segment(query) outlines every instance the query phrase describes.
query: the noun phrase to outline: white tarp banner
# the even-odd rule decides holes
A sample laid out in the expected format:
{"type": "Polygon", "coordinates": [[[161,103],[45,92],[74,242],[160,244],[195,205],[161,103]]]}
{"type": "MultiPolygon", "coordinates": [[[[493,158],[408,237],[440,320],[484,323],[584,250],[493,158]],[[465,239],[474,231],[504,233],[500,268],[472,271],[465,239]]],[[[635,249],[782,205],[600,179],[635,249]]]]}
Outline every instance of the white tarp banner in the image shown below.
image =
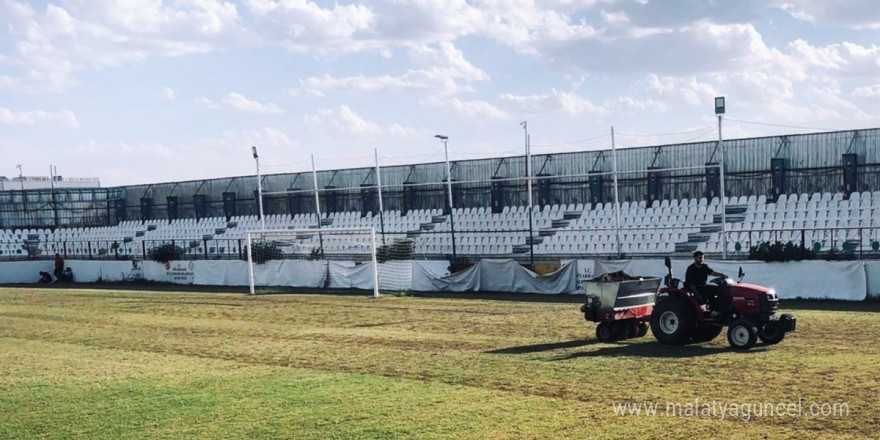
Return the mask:
{"type": "Polygon", "coordinates": [[[324,260],[272,260],[261,264],[254,264],[254,276],[256,284],[262,286],[284,286],[318,288],[323,287],[326,278],[328,261],[324,260]]]}
{"type": "MultiPolygon", "coordinates": [[[[341,288],[370,290],[374,289],[373,276],[373,262],[359,264],[349,261],[330,261],[330,288],[341,288]]],[[[388,291],[406,291],[412,289],[413,269],[414,261],[390,261],[379,263],[378,272],[380,290],[388,291]]]]}
{"type": "Polygon", "coordinates": [[[440,275],[436,267],[423,262],[417,261],[412,267],[412,280],[413,290],[417,291],[432,292],[438,291],[443,292],[455,292],[476,291],[480,291],[480,268],[478,264],[457,273],[440,275]]]}
{"type": "MultiPolygon", "coordinates": [[[[708,260],[704,262],[714,270],[735,278],[741,265],[745,273],[744,282],[775,288],[780,298],[787,299],[801,298],[822,299],[864,300],[868,289],[865,265],[862,261],[826,261],[818,260],[795,262],[777,262],[769,263],[757,261],[722,261],[708,260]]],[[[667,273],[663,260],[640,260],[596,261],[596,275],[622,270],[629,275],[663,277],[667,273]]],[[[674,277],[684,280],[686,269],[694,260],[672,260],[674,277]]]]}
{"type": "Polygon", "coordinates": [[[595,260],[569,260],[567,261],[563,260],[562,265],[573,261],[576,265],[577,273],[577,286],[581,286],[583,282],[590,280],[595,277],[594,273],[595,265],[595,260]]]}
{"type": "Polygon", "coordinates": [[[577,273],[575,264],[565,264],[558,271],[545,275],[539,275],[523,267],[514,260],[482,260],[477,264],[452,275],[438,276],[420,265],[415,265],[413,269],[413,290],[422,291],[449,291],[453,292],[476,291],[554,294],[565,293],[577,293],[577,273]]]}
{"type": "Polygon", "coordinates": [[[880,298],[880,261],[865,261],[865,269],[867,280],[867,297],[872,298],[880,298]]]}
{"type": "Polygon", "coordinates": [[[372,263],[364,264],[356,264],[352,261],[329,261],[329,268],[330,279],[329,288],[359,289],[368,290],[373,288],[373,268],[372,263]]]}
{"type": "Polygon", "coordinates": [[[247,263],[246,261],[234,260],[227,261],[207,260],[200,260],[195,262],[194,284],[201,285],[242,286],[249,286],[247,263]]]}
{"type": "Polygon", "coordinates": [[[145,261],[141,263],[143,267],[144,277],[146,280],[179,284],[194,284],[194,273],[195,261],[173,261],[164,263],[160,263],[151,261],[145,261]]]}
{"type": "Polygon", "coordinates": [[[514,260],[481,260],[481,290],[488,291],[550,294],[577,293],[577,275],[576,264],[564,264],[557,271],[544,275],[540,275],[524,267],[514,260]]]}

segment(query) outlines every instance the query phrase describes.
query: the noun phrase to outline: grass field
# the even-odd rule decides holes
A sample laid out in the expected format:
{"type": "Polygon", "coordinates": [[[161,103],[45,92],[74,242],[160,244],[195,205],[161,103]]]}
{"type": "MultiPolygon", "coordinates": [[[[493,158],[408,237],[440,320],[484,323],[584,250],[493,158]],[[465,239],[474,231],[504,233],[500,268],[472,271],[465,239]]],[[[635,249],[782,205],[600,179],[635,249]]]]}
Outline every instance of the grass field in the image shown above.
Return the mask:
{"type": "Polygon", "coordinates": [[[249,297],[242,294],[12,288],[0,288],[0,439],[213,439],[410,439],[787,438],[876,439],[880,425],[880,308],[877,303],[783,303],[784,308],[797,314],[799,329],[779,345],[740,353],[730,351],[724,338],[697,346],[673,347],[658,345],[651,336],[617,343],[596,343],[593,324],[583,321],[577,296],[548,298],[528,296],[475,299],[459,297],[385,297],[373,300],[365,295],[278,295],[249,297]],[[800,404],[800,414],[720,417],[721,406],[697,416],[664,414],[668,403],[704,410],[713,400],[718,404],[800,404]],[[615,403],[660,403],[656,416],[615,414],[615,403]],[[845,404],[849,415],[810,415],[812,404],[845,404]]]}

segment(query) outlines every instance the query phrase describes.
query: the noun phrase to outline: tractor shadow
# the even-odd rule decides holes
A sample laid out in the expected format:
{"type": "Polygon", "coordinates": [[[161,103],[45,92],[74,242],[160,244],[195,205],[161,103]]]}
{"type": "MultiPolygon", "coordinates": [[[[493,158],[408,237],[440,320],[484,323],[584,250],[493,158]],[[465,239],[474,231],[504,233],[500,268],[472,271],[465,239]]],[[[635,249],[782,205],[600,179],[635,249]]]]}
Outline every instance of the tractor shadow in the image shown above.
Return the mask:
{"type": "Polygon", "coordinates": [[[576,348],[602,343],[597,340],[578,339],[569,341],[553,343],[539,344],[511,347],[487,351],[484,353],[491,354],[521,354],[536,353],[561,349],[576,348]]]}
{"type": "MultiPolygon", "coordinates": [[[[685,345],[666,345],[653,341],[644,343],[611,343],[615,345],[592,350],[572,353],[552,359],[556,361],[582,358],[601,357],[632,357],[655,358],[692,358],[734,352],[729,346],[685,345]]],[[[760,344],[749,350],[741,352],[742,356],[767,351],[764,345],[760,344]]]]}

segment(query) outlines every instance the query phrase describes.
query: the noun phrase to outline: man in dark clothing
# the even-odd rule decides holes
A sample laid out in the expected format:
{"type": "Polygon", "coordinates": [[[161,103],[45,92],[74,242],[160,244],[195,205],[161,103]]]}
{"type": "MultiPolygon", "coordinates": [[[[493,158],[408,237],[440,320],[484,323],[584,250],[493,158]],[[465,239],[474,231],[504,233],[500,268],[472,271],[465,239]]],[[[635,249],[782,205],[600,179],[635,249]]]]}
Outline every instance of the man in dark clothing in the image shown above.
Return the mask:
{"type": "Polygon", "coordinates": [[[61,254],[56,253],[54,263],[54,269],[53,273],[56,278],[56,282],[61,280],[62,278],[64,267],[64,259],[59,255],[61,254]]]}
{"type": "Polygon", "coordinates": [[[39,282],[42,283],[49,283],[53,280],[50,274],[46,272],[42,271],[39,272],[40,277],[39,282]]]}
{"type": "Polygon", "coordinates": [[[712,306],[713,312],[724,313],[728,311],[730,307],[730,300],[724,292],[716,286],[711,286],[707,285],[707,280],[710,275],[719,277],[727,275],[715,271],[707,265],[703,263],[703,252],[698,251],[694,253],[694,263],[687,267],[685,279],[685,287],[698,296],[708,300],[712,306]],[[716,302],[716,296],[722,296],[725,298],[718,298],[716,302]]]}

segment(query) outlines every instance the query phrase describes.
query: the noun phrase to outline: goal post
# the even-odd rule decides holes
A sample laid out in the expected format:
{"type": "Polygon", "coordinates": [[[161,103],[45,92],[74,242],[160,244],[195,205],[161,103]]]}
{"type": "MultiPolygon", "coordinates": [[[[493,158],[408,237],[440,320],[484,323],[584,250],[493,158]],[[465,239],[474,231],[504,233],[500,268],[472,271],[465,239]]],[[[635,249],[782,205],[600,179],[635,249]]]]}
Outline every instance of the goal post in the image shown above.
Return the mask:
{"type": "Polygon", "coordinates": [[[378,243],[375,228],[330,228],[292,229],[276,229],[248,231],[246,238],[246,251],[248,270],[249,294],[256,294],[258,289],[275,290],[282,288],[299,287],[322,289],[354,289],[371,290],[374,297],[378,297],[381,291],[392,291],[409,290],[412,279],[411,268],[412,240],[399,239],[389,246],[378,243]]]}

